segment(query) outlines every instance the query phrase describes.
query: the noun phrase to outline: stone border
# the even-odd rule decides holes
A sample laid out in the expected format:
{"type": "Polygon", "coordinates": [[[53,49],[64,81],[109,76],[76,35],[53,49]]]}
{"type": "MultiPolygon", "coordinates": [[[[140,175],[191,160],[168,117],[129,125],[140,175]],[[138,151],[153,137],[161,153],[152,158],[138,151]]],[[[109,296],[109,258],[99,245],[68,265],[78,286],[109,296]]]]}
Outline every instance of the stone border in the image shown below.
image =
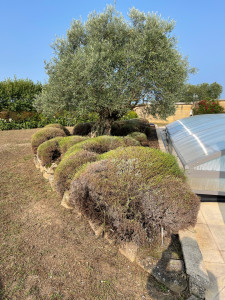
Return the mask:
{"type": "MultiPolygon", "coordinates": [[[[203,299],[205,298],[205,292],[209,286],[210,282],[203,260],[202,256],[195,234],[194,228],[190,228],[189,230],[184,230],[179,232],[179,237],[181,244],[187,274],[189,278],[188,283],[189,281],[189,290],[192,295],[189,299],[196,299],[196,297],[203,299]]],[[[164,133],[157,125],[156,128],[160,148],[163,152],[167,152],[166,138],[164,133]]]]}

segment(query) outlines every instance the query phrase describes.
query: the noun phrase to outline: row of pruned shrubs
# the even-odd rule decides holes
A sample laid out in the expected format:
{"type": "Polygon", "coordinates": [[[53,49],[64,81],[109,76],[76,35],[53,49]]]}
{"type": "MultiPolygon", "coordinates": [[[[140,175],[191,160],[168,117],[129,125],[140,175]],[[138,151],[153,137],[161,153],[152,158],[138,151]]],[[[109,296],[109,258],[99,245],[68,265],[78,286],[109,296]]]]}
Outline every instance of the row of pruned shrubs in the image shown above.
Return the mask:
{"type": "MultiPolygon", "coordinates": [[[[125,136],[127,135],[132,138],[138,141],[143,145],[148,145],[148,141],[147,137],[150,137],[151,129],[147,121],[143,119],[134,119],[132,120],[121,121],[115,122],[115,127],[112,127],[112,133],[113,136],[125,136]],[[125,131],[124,128],[128,128],[125,131]],[[116,128],[116,131],[113,129],[116,128]]],[[[50,124],[45,126],[45,127],[41,129],[33,136],[31,141],[33,152],[36,154],[38,146],[44,142],[53,138],[58,137],[62,137],[69,136],[70,133],[66,127],[60,124],[50,124]]],[[[92,127],[91,123],[81,123],[77,125],[73,128],[72,136],[86,136],[90,135],[92,127]]],[[[73,139],[68,139],[68,146],[73,144],[73,139]]]]}
{"type": "Polygon", "coordinates": [[[141,133],[132,133],[128,136],[123,137],[113,136],[103,136],[92,138],[85,136],[67,136],[68,133],[63,128],[47,127],[36,133],[32,139],[33,152],[38,155],[38,160],[42,166],[49,167],[56,162],[53,185],[56,191],[62,196],[69,191],[69,198],[67,202],[68,206],[78,208],[87,218],[100,225],[104,224],[104,230],[111,235],[120,243],[132,241],[140,246],[149,245],[157,241],[160,235],[160,228],[164,228],[166,233],[176,233],[180,230],[195,224],[199,207],[199,200],[186,183],[184,175],[178,166],[175,158],[169,154],[153,149],[141,146],[138,140],[147,137],[141,133]]]}
{"type": "MultiPolygon", "coordinates": [[[[111,130],[111,135],[114,136],[125,136],[134,132],[144,133],[149,138],[151,130],[148,120],[135,118],[134,119],[126,120],[115,121],[112,125],[111,130]]],[[[95,124],[94,122],[85,122],[87,123],[82,123],[78,124],[74,127],[73,134],[76,135],[80,135],[85,136],[90,134],[95,124]]]]}

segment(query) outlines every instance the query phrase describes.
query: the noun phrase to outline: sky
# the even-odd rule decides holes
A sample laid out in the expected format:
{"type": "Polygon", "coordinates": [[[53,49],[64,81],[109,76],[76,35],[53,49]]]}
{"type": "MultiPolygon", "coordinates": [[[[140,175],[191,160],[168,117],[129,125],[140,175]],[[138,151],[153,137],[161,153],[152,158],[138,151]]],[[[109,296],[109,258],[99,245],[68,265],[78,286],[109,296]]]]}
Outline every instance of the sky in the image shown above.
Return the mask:
{"type": "MultiPolygon", "coordinates": [[[[18,79],[23,78],[29,78],[35,82],[39,81],[43,83],[47,82],[48,78],[45,72],[44,61],[49,61],[53,53],[52,48],[49,46],[54,42],[55,38],[65,36],[67,31],[70,27],[73,19],[78,19],[81,17],[84,22],[87,18],[88,14],[93,11],[100,12],[109,4],[114,4],[114,0],[78,0],[41,0],[37,1],[27,0],[0,0],[0,81],[9,78],[13,78],[15,74],[18,79]]],[[[173,20],[177,23],[173,32],[178,41],[178,50],[184,57],[188,57],[189,65],[198,69],[198,73],[194,75],[190,75],[188,82],[191,84],[200,84],[204,82],[210,83],[217,82],[223,86],[223,92],[220,99],[225,99],[225,0],[127,0],[116,0],[116,9],[122,13],[126,18],[130,8],[134,7],[145,12],[156,12],[166,19],[173,20]]]]}

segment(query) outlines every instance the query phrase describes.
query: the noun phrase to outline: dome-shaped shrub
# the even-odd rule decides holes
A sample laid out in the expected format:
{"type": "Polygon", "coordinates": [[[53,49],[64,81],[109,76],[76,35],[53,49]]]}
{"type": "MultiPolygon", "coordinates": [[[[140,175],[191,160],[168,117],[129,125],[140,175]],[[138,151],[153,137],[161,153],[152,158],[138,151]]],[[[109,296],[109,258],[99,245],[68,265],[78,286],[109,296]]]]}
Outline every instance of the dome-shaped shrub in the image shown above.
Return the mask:
{"type": "Polygon", "coordinates": [[[78,149],[82,149],[100,154],[104,153],[111,150],[115,149],[119,147],[136,146],[140,145],[140,143],[134,139],[130,137],[126,137],[106,136],[99,136],[97,137],[88,139],[69,148],[67,152],[65,153],[65,157],[66,157],[78,149]]]}
{"type": "Polygon", "coordinates": [[[144,119],[130,119],[132,120],[117,121],[112,124],[111,133],[111,135],[116,136],[125,136],[133,132],[140,132],[145,133],[148,138],[150,135],[150,130],[151,132],[150,126],[148,121],[144,119]]]}
{"type": "Polygon", "coordinates": [[[67,158],[62,160],[59,164],[55,170],[54,177],[54,185],[57,192],[62,196],[63,196],[64,192],[70,188],[70,184],[74,175],[79,169],[82,165],[87,163],[88,162],[92,162],[97,160],[97,156],[98,156],[96,153],[84,150],[78,150],[77,152],[73,153],[67,158]]]}
{"type": "Polygon", "coordinates": [[[47,141],[43,143],[39,146],[37,150],[38,158],[40,159],[43,166],[50,164],[51,164],[57,160],[61,160],[62,155],[73,145],[87,139],[87,137],[77,136],[69,136],[65,137],[58,137],[47,141]]]}
{"type": "Polygon", "coordinates": [[[87,122],[83,123],[80,123],[76,125],[75,126],[73,129],[73,135],[77,135],[86,136],[91,133],[92,128],[94,124],[94,122],[87,122]]]}
{"type": "Polygon", "coordinates": [[[62,129],[50,127],[46,127],[48,128],[43,128],[38,131],[34,134],[32,135],[31,142],[32,150],[35,155],[37,152],[37,148],[44,142],[53,138],[58,137],[65,137],[66,135],[64,131],[62,129]]]}
{"type": "Polygon", "coordinates": [[[141,145],[146,146],[148,145],[148,141],[147,137],[145,133],[137,132],[132,132],[132,133],[128,135],[128,136],[133,138],[139,142],[140,142],[141,145]]]}
{"type": "Polygon", "coordinates": [[[61,155],[60,151],[59,142],[64,137],[57,137],[46,141],[39,146],[37,150],[37,154],[39,159],[40,159],[42,166],[44,166],[49,165],[57,160],[61,155]]]}
{"type": "Polygon", "coordinates": [[[67,136],[70,136],[70,133],[68,129],[64,126],[60,124],[56,124],[58,123],[54,124],[49,124],[44,127],[47,128],[45,127],[49,128],[48,127],[58,128],[63,130],[67,136]]]}
{"type": "Polygon", "coordinates": [[[56,191],[61,195],[65,192],[66,189],[69,189],[71,180],[75,174],[83,164],[97,160],[98,155],[118,147],[137,146],[141,144],[132,138],[128,137],[123,138],[121,137],[103,136],[99,136],[99,137],[88,139],[82,142],[76,144],[68,149],[55,171],[54,179],[54,183],[56,191]]]}
{"type": "Polygon", "coordinates": [[[166,232],[172,232],[176,233],[180,230],[195,224],[199,207],[199,198],[193,193],[185,182],[183,172],[180,170],[174,157],[155,149],[140,147],[129,147],[127,148],[119,148],[99,156],[102,160],[89,164],[79,172],[75,176],[71,184],[70,197],[70,204],[77,207],[89,218],[106,226],[106,230],[114,234],[118,241],[132,241],[140,245],[149,244],[156,240],[160,234],[160,228],[163,227],[166,232]]]}

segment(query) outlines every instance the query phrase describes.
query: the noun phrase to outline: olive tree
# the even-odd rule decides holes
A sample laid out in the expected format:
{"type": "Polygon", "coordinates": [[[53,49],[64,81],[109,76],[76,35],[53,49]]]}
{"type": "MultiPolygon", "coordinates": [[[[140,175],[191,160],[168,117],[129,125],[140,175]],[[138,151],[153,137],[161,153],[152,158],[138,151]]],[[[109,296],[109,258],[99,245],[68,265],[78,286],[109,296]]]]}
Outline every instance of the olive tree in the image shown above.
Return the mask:
{"type": "Polygon", "coordinates": [[[46,70],[49,77],[48,83],[44,88],[41,95],[37,97],[35,105],[37,109],[49,114],[63,110],[75,111],[80,114],[96,112],[99,118],[95,128],[97,135],[109,134],[112,122],[141,102],[147,103],[148,110],[153,115],[165,118],[175,112],[175,102],[178,101],[185,81],[190,70],[187,60],[181,56],[176,47],[176,40],[172,33],[175,22],[162,19],[158,14],[143,13],[133,7],[129,12],[129,20],[125,19],[114,7],[109,6],[101,13],[92,12],[88,17],[87,21],[73,20],[71,27],[64,38],[57,38],[53,46],[54,54],[50,62],[46,64],[46,70]]]}

